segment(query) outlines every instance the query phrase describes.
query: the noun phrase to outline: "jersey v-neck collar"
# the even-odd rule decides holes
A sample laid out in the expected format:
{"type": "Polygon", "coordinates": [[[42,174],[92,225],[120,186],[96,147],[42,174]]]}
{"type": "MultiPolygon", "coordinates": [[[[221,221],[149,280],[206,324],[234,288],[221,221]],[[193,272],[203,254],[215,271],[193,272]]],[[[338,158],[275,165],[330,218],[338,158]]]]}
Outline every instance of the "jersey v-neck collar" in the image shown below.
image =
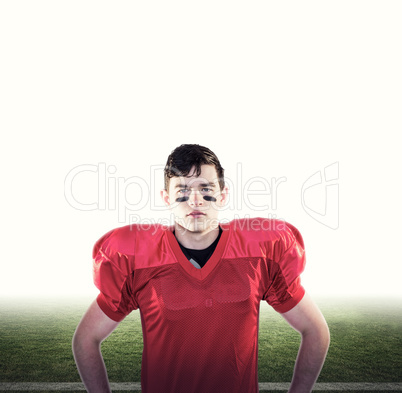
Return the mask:
{"type": "Polygon", "coordinates": [[[173,233],[173,230],[166,230],[169,243],[172,251],[181,267],[191,276],[201,281],[208,277],[209,275],[214,269],[218,264],[224,252],[226,247],[229,234],[229,226],[221,223],[222,232],[221,236],[217,245],[213,253],[205,265],[200,269],[196,268],[187,258],[182,251],[178,242],[176,238],[173,233]]]}

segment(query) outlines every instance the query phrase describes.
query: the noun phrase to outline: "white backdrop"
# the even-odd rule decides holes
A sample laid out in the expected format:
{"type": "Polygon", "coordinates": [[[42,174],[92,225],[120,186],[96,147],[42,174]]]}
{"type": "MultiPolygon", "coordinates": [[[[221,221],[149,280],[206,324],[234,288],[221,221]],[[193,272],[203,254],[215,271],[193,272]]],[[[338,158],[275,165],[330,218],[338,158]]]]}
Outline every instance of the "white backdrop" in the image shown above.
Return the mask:
{"type": "Polygon", "coordinates": [[[1,189],[1,258],[0,297],[96,295],[91,272],[91,252],[94,242],[108,230],[138,220],[169,221],[169,213],[160,210],[159,191],[164,183],[160,171],[172,149],[183,143],[198,143],[210,147],[218,156],[225,169],[232,196],[229,208],[222,213],[223,220],[243,216],[277,217],[288,220],[303,233],[308,261],[302,281],[311,294],[382,296],[401,297],[400,281],[401,165],[400,143],[402,98],[401,5],[396,1],[318,1],[275,3],[264,1],[174,1],[156,2],[25,1],[0,3],[0,11],[1,189]]]}

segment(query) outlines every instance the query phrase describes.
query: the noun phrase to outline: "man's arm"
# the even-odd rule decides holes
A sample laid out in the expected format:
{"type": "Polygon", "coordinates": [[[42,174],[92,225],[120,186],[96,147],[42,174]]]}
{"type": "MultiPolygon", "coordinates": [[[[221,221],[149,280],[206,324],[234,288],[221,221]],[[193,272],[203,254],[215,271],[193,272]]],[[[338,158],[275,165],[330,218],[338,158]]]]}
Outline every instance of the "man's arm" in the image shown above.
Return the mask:
{"type": "Polygon", "coordinates": [[[118,326],[119,322],[114,321],[104,314],[95,300],[88,309],[76,329],[73,339],[73,353],[78,370],[82,380],[86,388],[89,393],[111,393],[106,369],[100,349],[101,342],[118,326]]]}
{"type": "Polygon", "coordinates": [[[281,314],[288,323],[297,331],[301,334],[301,342],[295,366],[291,385],[288,393],[310,393],[319,375],[325,360],[329,345],[330,340],[330,336],[327,324],[321,312],[309,296],[305,294],[302,300],[292,309],[285,313],[281,314]]]}

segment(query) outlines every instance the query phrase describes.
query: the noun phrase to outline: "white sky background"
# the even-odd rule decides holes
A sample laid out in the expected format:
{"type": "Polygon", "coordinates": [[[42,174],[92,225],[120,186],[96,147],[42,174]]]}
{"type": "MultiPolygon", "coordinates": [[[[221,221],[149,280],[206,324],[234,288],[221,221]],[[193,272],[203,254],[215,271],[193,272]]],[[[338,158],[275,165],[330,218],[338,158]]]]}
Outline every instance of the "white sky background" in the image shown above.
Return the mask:
{"type": "Polygon", "coordinates": [[[400,296],[401,256],[401,162],[400,143],[402,98],[401,3],[396,1],[285,2],[280,4],[264,1],[212,1],[120,2],[56,1],[2,2],[0,8],[1,192],[1,255],[0,296],[69,295],[93,295],[91,250],[95,240],[112,228],[130,223],[130,218],[168,221],[170,213],[154,209],[151,199],[160,207],[159,194],[163,182],[160,169],[172,149],[185,142],[207,145],[218,155],[231,183],[231,207],[221,214],[226,219],[248,215],[284,218],[302,232],[307,250],[307,268],[301,279],[311,294],[328,295],[400,296]],[[65,180],[70,171],[84,165],[117,170],[102,177],[108,187],[99,186],[96,172],[82,172],[73,179],[71,191],[81,204],[98,203],[98,188],[107,208],[84,211],[70,205],[65,196],[65,180]],[[244,197],[248,184],[253,191],[273,184],[277,181],[276,193],[250,197],[248,205],[269,206],[261,211],[246,205],[244,197]],[[301,199],[303,184],[313,175],[327,167],[327,182],[310,187],[301,199]],[[124,203],[143,207],[124,216],[124,203]],[[150,189],[142,189],[133,182],[150,184],[150,189]],[[121,180],[115,195],[111,186],[121,180]],[[302,204],[316,212],[307,213],[302,204]],[[113,207],[116,193],[120,201],[113,207]]]}

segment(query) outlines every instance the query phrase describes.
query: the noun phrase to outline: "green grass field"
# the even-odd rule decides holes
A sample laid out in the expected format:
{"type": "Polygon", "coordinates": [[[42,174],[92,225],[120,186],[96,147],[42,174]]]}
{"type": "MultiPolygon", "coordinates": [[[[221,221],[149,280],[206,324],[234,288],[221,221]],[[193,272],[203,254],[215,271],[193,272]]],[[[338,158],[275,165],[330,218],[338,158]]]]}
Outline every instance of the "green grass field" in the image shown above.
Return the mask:
{"type": "MultiPolygon", "coordinates": [[[[2,299],[0,305],[0,382],[80,382],[73,359],[71,349],[71,339],[77,324],[91,300],[40,300],[14,301],[2,299]]],[[[382,300],[317,299],[318,303],[327,320],[331,333],[331,343],[327,359],[318,382],[402,382],[402,302],[382,300]]],[[[259,382],[290,382],[299,343],[299,335],[289,327],[280,316],[264,304],[261,308],[259,354],[259,382]]],[[[140,381],[140,369],[142,345],[141,329],[139,313],[135,312],[122,322],[118,328],[102,345],[102,350],[108,370],[110,381],[116,382],[140,381]]]]}

